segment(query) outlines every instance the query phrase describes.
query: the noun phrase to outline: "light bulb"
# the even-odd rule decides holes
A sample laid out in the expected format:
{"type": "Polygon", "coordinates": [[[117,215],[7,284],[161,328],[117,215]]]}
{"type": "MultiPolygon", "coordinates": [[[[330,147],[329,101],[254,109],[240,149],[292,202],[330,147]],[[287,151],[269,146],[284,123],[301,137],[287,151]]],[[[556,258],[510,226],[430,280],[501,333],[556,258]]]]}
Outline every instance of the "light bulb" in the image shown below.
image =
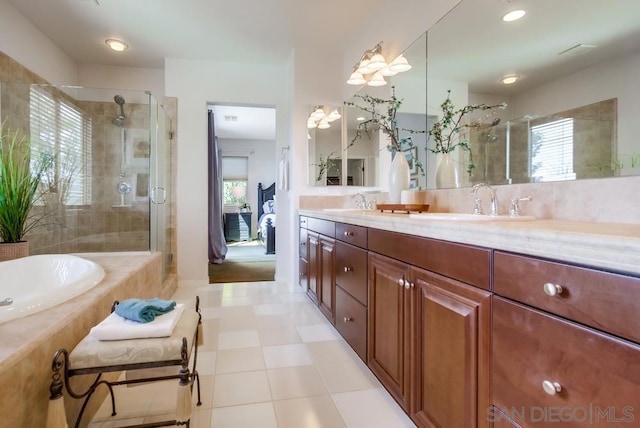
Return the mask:
{"type": "Polygon", "coordinates": [[[334,121],[341,118],[341,115],[336,108],[327,116],[327,120],[330,122],[334,121]]]}
{"type": "Polygon", "coordinates": [[[387,65],[385,58],[379,53],[375,53],[371,58],[367,66],[368,69],[376,71],[379,70],[384,69],[387,65]]]}
{"type": "Polygon", "coordinates": [[[372,86],[383,86],[387,84],[386,80],[384,78],[380,72],[378,70],[367,83],[367,85],[372,86]]]}
{"type": "Polygon", "coordinates": [[[405,57],[401,54],[392,61],[389,65],[389,69],[393,71],[400,72],[409,71],[412,67],[408,62],[405,57]]]}
{"type": "Polygon", "coordinates": [[[366,83],[366,81],[361,73],[357,71],[354,71],[349,78],[346,83],[352,85],[361,85],[366,83]]]}
{"type": "Polygon", "coordinates": [[[113,39],[108,39],[104,42],[113,50],[119,52],[126,50],[129,46],[124,42],[119,40],[113,39]]]}
{"type": "Polygon", "coordinates": [[[324,118],[319,122],[318,127],[320,129],[326,129],[330,127],[330,125],[326,118],[324,118]]]}

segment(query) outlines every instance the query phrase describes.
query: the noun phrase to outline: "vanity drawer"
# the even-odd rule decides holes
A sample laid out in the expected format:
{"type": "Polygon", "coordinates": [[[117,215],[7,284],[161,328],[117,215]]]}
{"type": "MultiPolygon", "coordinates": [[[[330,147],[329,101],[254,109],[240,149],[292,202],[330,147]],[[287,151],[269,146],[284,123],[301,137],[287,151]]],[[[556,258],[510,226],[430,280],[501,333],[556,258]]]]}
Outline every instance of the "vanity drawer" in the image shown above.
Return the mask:
{"type": "Polygon", "coordinates": [[[359,355],[362,360],[366,362],[367,336],[367,310],[365,306],[338,286],[336,289],[336,317],[335,326],[338,331],[345,340],[354,350],[359,355]]]}
{"type": "Polygon", "coordinates": [[[307,229],[311,230],[323,235],[333,238],[335,238],[335,223],[331,221],[320,219],[308,217],[307,220],[307,229]]]}
{"type": "Polygon", "coordinates": [[[341,223],[336,223],[336,239],[343,241],[362,248],[367,248],[367,227],[353,225],[341,223]]]}
{"type": "Polygon", "coordinates": [[[336,284],[341,287],[366,306],[367,304],[367,253],[365,250],[337,241],[336,242],[336,284]]]}
{"type": "Polygon", "coordinates": [[[585,427],[597,427],[612,426],[612,422],[627,420],[619,426],[635,426],[640,415],[640,346],[554,316],[493,296],[492,379],[493,404],[501,409],[522,427],[585,427]],[[559,392],[554,391],[554,383],[559,384],[559,392]],[[551,382],[544,388],[545,381],[551,382]],[[550,386],[550,393],[545,391],[550,386]]]}
{"type": "Polygon", "coordinates": [[[496,251],[494,255],[494,289],[495,293],[607,332],[640,343],[640,278],[616,274],[523,256],[496,251]],[[554,296],[550,294],[558,293],[554,285],[560,286],[563,290],[554,296]]]}

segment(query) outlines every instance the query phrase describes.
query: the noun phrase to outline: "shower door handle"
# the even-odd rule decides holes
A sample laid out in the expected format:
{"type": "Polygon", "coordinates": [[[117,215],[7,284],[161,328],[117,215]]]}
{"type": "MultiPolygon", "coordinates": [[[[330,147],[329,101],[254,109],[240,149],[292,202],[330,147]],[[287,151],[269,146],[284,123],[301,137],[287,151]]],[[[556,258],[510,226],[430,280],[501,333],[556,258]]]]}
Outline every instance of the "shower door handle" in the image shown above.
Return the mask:
{"type": "Polygon", "coordinates": [[[155,204],[164,204],[166,201],[166,191],[164,187],[154,187],[153,189],[152,187],[151,198],[151,202],[155,204]],[[160,193],[161,191],[161,199],[158,198],[158,193],[160,193]]]}

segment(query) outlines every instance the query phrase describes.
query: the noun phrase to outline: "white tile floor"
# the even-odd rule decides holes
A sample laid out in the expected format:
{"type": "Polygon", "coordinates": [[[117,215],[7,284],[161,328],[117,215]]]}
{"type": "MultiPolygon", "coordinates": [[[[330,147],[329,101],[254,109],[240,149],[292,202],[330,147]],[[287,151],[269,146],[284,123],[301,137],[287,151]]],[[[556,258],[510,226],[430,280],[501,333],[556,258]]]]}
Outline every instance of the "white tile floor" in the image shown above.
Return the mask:
{"type": "MultiPolygon", "coordinates": [[[[205,342],[199,349],[198,364],[202,390],[202,406],[194,408],[191,428],[407,428],[415,426],[359,358],[309,300],[300,287],[266,282],[251,283],[215,284],[197,288],[179,288],[173,298],[179,300],[190,299],[199,294],[202,308],[205,342]]],[[[176,397],[176,380],[115,389],[119,415],[110,418],[110,406],[107,400],[92,421],[89,428],[112,428],[137,423],[145,423],[172,418],[176,397]]]]}

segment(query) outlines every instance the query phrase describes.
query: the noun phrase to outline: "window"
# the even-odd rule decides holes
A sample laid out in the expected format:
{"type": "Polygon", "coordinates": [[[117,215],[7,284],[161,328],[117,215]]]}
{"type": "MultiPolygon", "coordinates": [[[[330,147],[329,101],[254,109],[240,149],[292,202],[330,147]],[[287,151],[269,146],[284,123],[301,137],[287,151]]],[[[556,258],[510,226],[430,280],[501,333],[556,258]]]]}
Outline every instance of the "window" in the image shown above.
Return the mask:
{"type": "Polygon", "coordinates": [[[566,118],[539,125],[531,126],[531,143],[530,170],[533,181],[538,182],[566,180],[574,180],[576,175],[573,166],[573,118],[566,118]]]}
{"type": "Polygon", "coordinates": [[[248,157],[227,156],[222,158],[223,192],[223,204],[228,205],[243,206],[248,203],[247,195],[248,173],[248,157]]]}
{"type": "Polygon", "coordinates": [[[50,172],[43,178],[44,190],[58,194],[58,200],[66,205],[87,205],[91,203],[91,123],[76,106],[42,87],[32,86],[30,92],[30,131],[32,140],[31,157],[49,155],[54,157],[54,165],[50,172]]]}

